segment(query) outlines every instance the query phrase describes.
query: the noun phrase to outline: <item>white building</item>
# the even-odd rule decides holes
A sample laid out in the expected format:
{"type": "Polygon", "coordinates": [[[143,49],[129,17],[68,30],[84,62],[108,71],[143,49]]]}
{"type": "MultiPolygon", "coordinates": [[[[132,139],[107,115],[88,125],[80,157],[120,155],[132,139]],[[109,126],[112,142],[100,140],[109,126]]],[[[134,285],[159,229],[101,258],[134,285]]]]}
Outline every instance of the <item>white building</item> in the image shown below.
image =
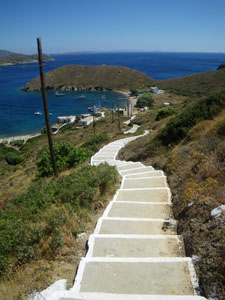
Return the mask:
{"type": "Polygon", "coordinates": [[[160,90],[156,87],[151,87],[150,89],[150,93],[151,92],[155,94],[160,94],[164,93],[164,90],[160,90]]]}
{"type": "Polygon", "coordinates": [[[78,121],[78,125],[80,126],[84,126],[85,127],[92,123],[93,121],[93,117],[89,116],[90,117],[82,118],[78,121]]]}
{"type": "Polygon", "coordinates": [[[76,118],[76,116],[72,115],[70,116],[58,116],[57,119],[57,123],[71,123],[75,122],[76,118]]]}

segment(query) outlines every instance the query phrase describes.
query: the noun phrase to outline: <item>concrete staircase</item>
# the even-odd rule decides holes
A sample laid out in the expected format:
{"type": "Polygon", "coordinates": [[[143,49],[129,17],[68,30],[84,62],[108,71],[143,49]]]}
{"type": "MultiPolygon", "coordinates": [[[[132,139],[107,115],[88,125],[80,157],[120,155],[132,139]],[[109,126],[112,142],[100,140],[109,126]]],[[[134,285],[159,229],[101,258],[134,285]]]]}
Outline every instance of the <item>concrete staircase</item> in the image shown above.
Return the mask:
{"type": "Polygon", "coordinates": [[[151,167],[147,167],[139,162],[127,162],[115,160],[119,150],[137,137],[129,137],[109,144],[101,149],[91,160],[91,165],[97,165],[103,162],[115,165],[122,177],[121,187],[116,193],[113,200],[108,205],[103,215],[98,221],[95,231],[90,237],[88,243],[88,251],[86,257],[81,260],[73,288],[65,294],[65,297],[60,299],[113,300],[195,300],[206,299],[198,295],[198,282],[191,258],[185,257],[184,247],[182,237],[176,234],[176,222],[173,218],[171,207],[171,194],[167,184],[167,180],[162,171],[155,170],[151,167]]]}

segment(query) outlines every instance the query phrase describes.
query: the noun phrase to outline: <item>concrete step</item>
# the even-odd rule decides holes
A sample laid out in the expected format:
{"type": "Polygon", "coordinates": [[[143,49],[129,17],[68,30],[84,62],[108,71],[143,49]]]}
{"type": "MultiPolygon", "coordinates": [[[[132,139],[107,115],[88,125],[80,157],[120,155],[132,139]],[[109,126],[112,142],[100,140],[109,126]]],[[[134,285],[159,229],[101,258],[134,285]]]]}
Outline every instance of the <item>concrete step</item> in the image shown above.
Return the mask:
{"type": "Polygon", "coordinates": [[[148,188],[167,187],[167,184],[166,177],[155,177],[147,178],[131,179],[127,179],[126,177],[122,179],[121,189],[131,189],[148,188]]]}
{"type": "Polygon", "coordinates": [[[141,173],[133,174],[129,175],[125,175],[125,178],[131,179],[134,178],[132,179],[141,178],[155,177],[159,177],[164,176],[164,172],[159,170],[160,171],[154,171],[144,172],[144,171],[141,173]]]}
{"type": "Polygon", "coordinates": [[[89,239],[88,244],[89,249],[86,257],[134,257],[138,258],[149,257],[184,257],[185,255],[183,245],[183,238],[176,235],[159,236],[153,235],[91,235],[89,239]]]}
{"type": "Polygon", "coordinates": [[[101,258],[85,258],[81,260],[75,281],[74,288],[75,293],[83,292],[102,293],[130,294],[161,295],[194,295],[195,291],[196,277],[192,263],[191,258],[108,258],[101,258]]]}
{"type": "Polygon", "coordinates": [[[143,166],[142,167],[134,170],[135,169],[129,170],[124,170],[120,171],[121,176],[132,174],[142,173],[145,172],[150,171],[154,171],[154,168],[150,166],[147,167],[143,166]]]}
{"type": "Polygon", "coordinates": [[[164,296],[160,295],[140,295],[114,294],[94,293],[80,293],[71,298],[68,297],[64,298],[64,297],[59,300],[207,300],[206,298],[199,296],[180,296],[168,295],[164,296]]]}
{"type": "Polygon", "coordinates": [[[103,293],[80,293],[70,297],[64,297],[59,300],[207,300],[206,298],[199,296],[195,295],[193,296],[187,295],[189,296],[179,295],[139,295],[135,294],[131,295],[127,294],[103,293]]]}
{"type": "Polygon", "coordinates": [[[117,167],[118,171],[131,170],[143,167],[143,166],[142,164],[138,162],[134,163],[135,162],[129,162],[131,163],[124,165],[126,166],[121,166],[121,167],[119,166],[117,167]]]}
{"type": "Polygon", "coordinates": [[[92,165],[99,165],[99,164],[107,162],[107,164],[111,165],[112,166],[118,166],[122,165],[120,166],[124,165],[123,166],[127,164],[128,163],[123,162],[125,161],[113,160],[114,159],[110,160],[107,159],[107,161],[105,160],[100,160],[102,161],[98,160],[93,160],[92,158],[92,165]]]}
{"type": "Polygon", "coordinates": [[[116,155],[96,155],[94,156],[93,157],[93,161],[106,160],[114,160],[115,156],[116,155]]]}
{"type": "Polygon", "coordinates": [[[115,160],[110,160],[112,161],[107,160],[107,163],[112,166],[121,166],[127,164],[123,161],[115,160]]]}
{"type": "Polygon", "coordinates": [[[116,194],[113,200],[116,201],[126,201],[130,202],[131,201],[136,202],[140,201],[141,202],[160,202],[171,203],[171,193],[169,188],[160,188],[156,189],[152,188],[154,189],[131,190],[123,190],[119,189],[116,194]]]}
{"type": "Polygon", "coordinates": [[[116,149],[110,149],[112,148],[108,149],[106,148],[101,150],[96,154],[115,154],[119,151],[116,149]]]}
{"type": "Polygon", "coordinates": [[[127,218],[100,218],[97,223],[94,234],[123,234],[146,235],[176,235],[176,220],[151,219],[147,219],[127,218]]]}
{"type": "Polygon", "coordinates": [[[159,204],[154,203],[126,202],[112,202],[114,201],[110,202],[105,211],[103,215],[103,217],[109,217],[130,218],[149,218],[164,219],[168,219],[172,218],[171,208],[170,207],[167,203],[159,204]]]}

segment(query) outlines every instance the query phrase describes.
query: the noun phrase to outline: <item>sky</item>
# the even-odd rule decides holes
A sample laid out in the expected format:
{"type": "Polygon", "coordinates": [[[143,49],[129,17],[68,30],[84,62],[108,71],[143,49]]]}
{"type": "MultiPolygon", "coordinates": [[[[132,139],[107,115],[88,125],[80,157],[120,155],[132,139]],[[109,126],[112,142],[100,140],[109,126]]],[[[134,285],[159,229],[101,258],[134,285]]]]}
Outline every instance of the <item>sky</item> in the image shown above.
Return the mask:
{"type": "Polygon", "coordinates": [[[13,52],[31,54],[37,52],[36,37],[41,37],[43,52],[52,54],[57,53],[87,51],[167,51],[190,52],[225,52],[225,0],[53,0],[5,0],[1,5],[0,28],[0,49],[8,50],[13,52]]]}

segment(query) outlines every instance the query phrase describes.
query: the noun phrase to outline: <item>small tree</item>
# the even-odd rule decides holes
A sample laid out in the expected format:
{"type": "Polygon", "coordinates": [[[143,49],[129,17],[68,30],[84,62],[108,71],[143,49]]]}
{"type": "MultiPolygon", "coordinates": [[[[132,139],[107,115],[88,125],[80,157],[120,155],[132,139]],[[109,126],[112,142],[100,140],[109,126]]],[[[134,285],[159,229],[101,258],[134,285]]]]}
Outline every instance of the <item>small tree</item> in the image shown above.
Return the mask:
{"type": "Polygon", "coordinates": [[[138,92],[137,89],[132,88],[130,89],[131,95],[136,96],[138,96],[138,92]]]}
{"type": "Polygon", "coordinates": [[[138,98],[136,105],[136,107],[142,108],[145,107],[153,107],[154,101],[155,100],[151,97],[147,96],[140,96],[142,97],[138,98]]]}

